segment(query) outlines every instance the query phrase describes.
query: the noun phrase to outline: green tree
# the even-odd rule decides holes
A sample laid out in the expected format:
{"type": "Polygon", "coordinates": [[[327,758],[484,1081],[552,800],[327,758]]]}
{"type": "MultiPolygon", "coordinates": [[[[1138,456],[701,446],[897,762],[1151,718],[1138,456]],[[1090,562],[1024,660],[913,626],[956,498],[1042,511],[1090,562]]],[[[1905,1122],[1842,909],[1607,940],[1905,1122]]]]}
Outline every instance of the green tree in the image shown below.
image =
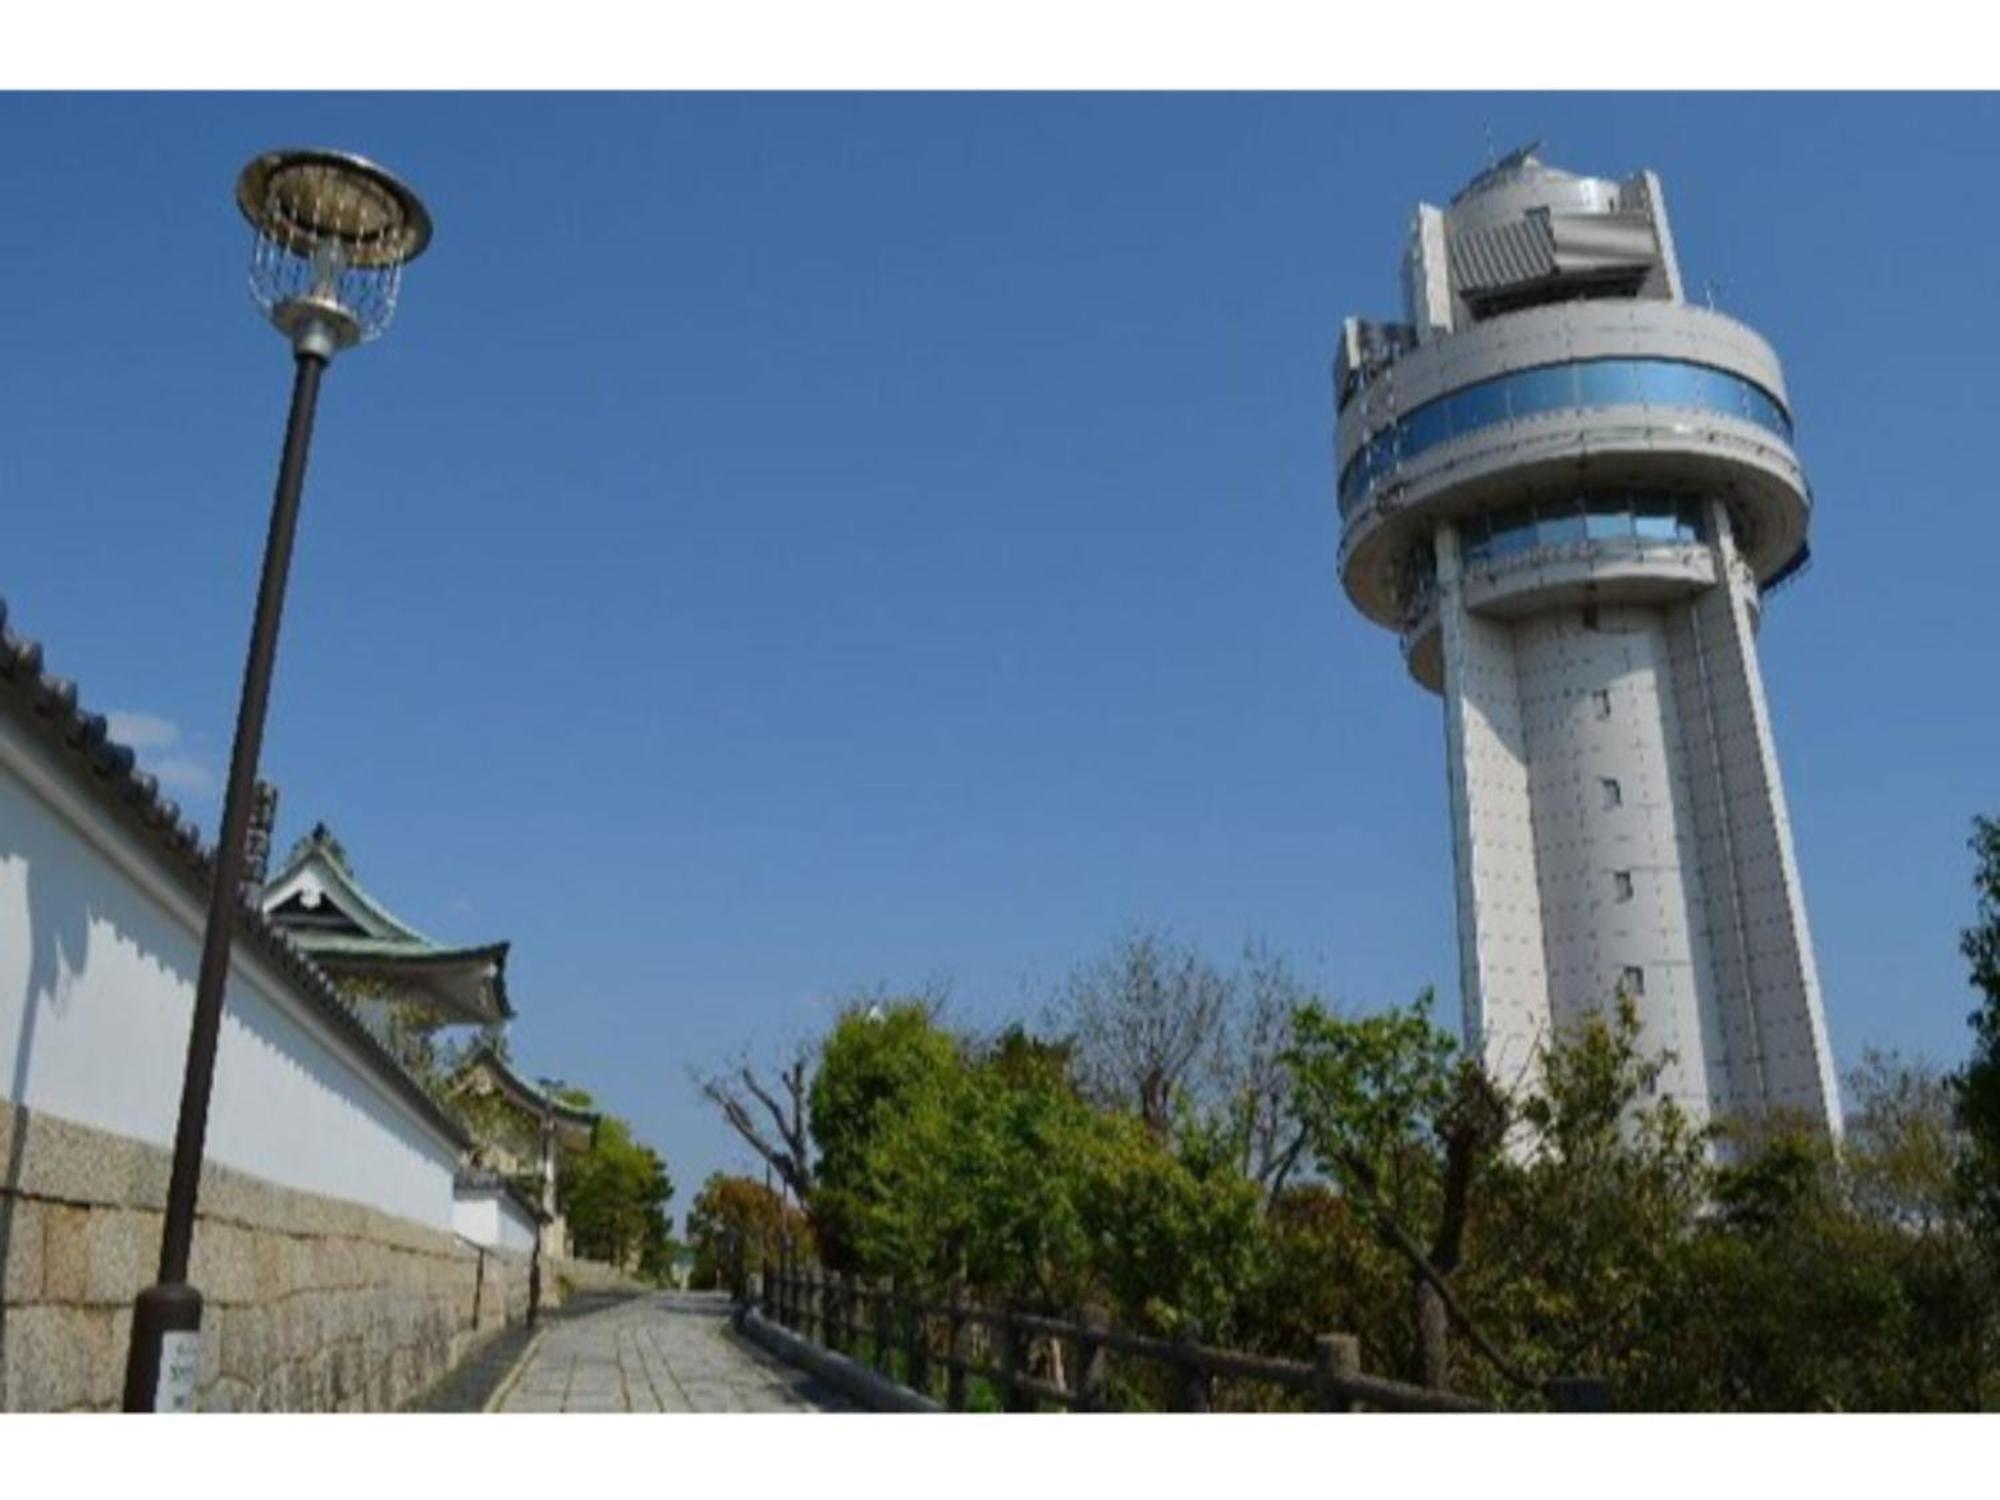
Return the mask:
{"type": "Polygon", "coordinates": [[[1269,1201],[1263,1224],[1264,1251],[1258,1277],[1247,1290],[1238,1319],[1246,1348],[1290,1358],[1308,1358],[1317,1335],[1333,1331],[1359,1338],[1366,1369],[1396,1375],[1419,1364],[1414,1348],[1408,1262],[1385,1244],[1368,1214],[1326,1180],[1305,1180],[1285,1187],[1269,1201]]]}
{"type": "Polygon", "coordinates": [[[895,1139],[938,1139],[950,1129],[961,1065],[957,1041],[935,1023],[931,1008],[918,1000],[850,1006],[824,1040],[809,1097],[809,1114],[816,1153],[810,1209],[823,1254],[835,1268],[880,1272],[913,1260],[918,1207],[935,1188],[935,1168],[919,1158],[885,1148],[895,1139]]]}
{"type": "Polygon", "coordinates": [[[1656,1088],[1666,1060],[1643,1053],[1636,1011],[1628,1000],[1555,1038],[1540,1054],[1538,1074],[1519,1096],[1507,1096],[1432,1022],[1428,994],[1406,1009],[1348,1020],[1308,1005],[1294,1016],[1292,1109],[1304,1128],[1314,1164],[1378,1241],[1374,1252],[1343,1235],[1341,1274],[1377,1290],[1401,1274],[1408,1313],[1399,1321],[1378,1305],[1357,1326],[1370,1361],[1433,1386],[1456,1386],[1495,1401],[1531,1400],[1548,1378],[1602,1368],[1642,1330],[1641,1295],[1667,1249],[1691,1224],[1706,1183],[1706,1141],[1656,1088]]]}
{"type": "Polygon", "coordinates": [[[1848,1078],[1849,1132],[1838,1154],[1813,1123],[1777,1117],[1737,1130],[1729,1158],[1715,1173],[1708,1206],[1673,1244],[1641,1291],[1638,1320],[1644,1328],[1613,1367],[1623,1401],[1640,1409],[1747,1410],[1909,1410],[1983,1407],[1995,1336],[1991,1297],[1956,1183],[1963,1141],[1953,1123],[1950,1091],[1936,1070],[1872,1052],[1848,1078]]]}
{"type": "Polygon", "coordinates": [[[687,1234],[695,1257],[689,1283],[698,1290],[730,1286],[740,1273],[777,1256],[782,1239],[789,1236],[796,1252],[804,1256],[811,1252],[810,1227],[804,1215],[763,1183],[748,1177],[717,1172],[707,1178],[687,1214],[687,1234]]]}
{"type": "MultiPolygon", "coordinates": [[[[1402,1009],[1356,1019],[1335,1015],[1257,948],[1233,974],[1164,939],[1131,939],[1073,979],[1053,1037],[1013,1027],[987,1038],[954,1035],[922,1000],[853,1005],[784,1078],[784,1097],[741,1081],[740,1112],[805,1182],[812,1227],[834,1267],[935,1290],[962,1280],[973,1297],[1301,1359],[1321,1332],[1358,1334],[1365,1368],[1511,1405],[1538,1404],[1552,1376],[1601,1374],[1626,1409],[1985,1409],[2000,1342],[1994,1265],[2000,1220],[2000,824],[1978,821],[1979,917],[1963,944],[1986,1005],[1973,1017],[1979,1048],[1958,1074],[1871,1053],[1848,1080],[1848,1137],[1838,1148],[1814,1122],[1773,1114],[1698,1128],[1661,1087],[1672,1058],[1650,1049],[1629,997],[1549,1039],[1523,1087],[1503,1092],[1433,1019],[1430,995],[1402,1009]]],[[[724,1224],[755,1239],[784,1212],[766,1188],[737,1179],[706,1185],[689,1227],[714,1276],[724,1224]]],[[[1158,1405],[1166,1393],[1147,1365],[1114,1366],[1129,1404],[1158,1405]]],[[[1032,1373],[1059,1379],[1061,1350],[1036,1340],[1027,1353],[1032,1373]]]]}
{"type": "Polygon", "coordinates": [[[1188,1334],[1209,1342],[1242,1342],[1253,1335],[1240,1316],[1245,1290],[1255,1282],[1265,1251],[1262,1194],[1239,1169],[1237,1143],[1223,1130],[1187,1122],[1170,1150],[1137,1117],[1123,1115],[1103,1118],[1081,1176],[1081,1218],[1090,1249],[1088,1269],[1123,1325],[1170,1336],[1188,1334]]]}
{"type": "Polygon", "coordinates": [[[1986,1236],[2000,1254],[2000,820],[1977,816],[1970,844],[1975,856],[1976,921],[1961,934],[1961,950],[1970,966],[1970,980],[1982,999],[1968,1018],[1975,1040],[1972,1057],[1955,1079],[1958,1123],[1967,1135],[1970,1147],[1961,1173],[1963,1188],[1985,1226],[1986,1236]]]}
{"type": "Polygon", "coordinates": [[[938,1287],[961,1277],[995,1295],[1060,1307],[1079,1294],[1084,1261],[1079,1212],[1081,1141],[1099,1122],[1068,1081],[1067,1049],[1031,1037],[1017,1028],[983,1047],[941,1029],[925,1004],[907,1002],[849,1010],[825,1039],[815,1077],[811,1111],[819,1158],[811,1211],[822,1243],[836,1266],[938,1287]]]}
{"type": "MultiPolygon", "coordinates": [[[[1480,1337],[1456,1302],[1450,1281],[1463,1257],[1475,1178],[1491,1158],[1505,1123],[1504,1107],[1475,1064],[1458,1057],[1456,1043],[1431,1020],[1432,998],[1428,990],[1410,1007],[1354,1019],[1333,1016],[1315,1002],[1295,1011],[1286,1059],[1294,1083],[1290,1106],[1314,1163],[1367,1218],[1385,1245],[1406,1265],[1413,1318],[1413,1346],[1381,1352],[1438,1388],[1449,1383],[1448,1321],[1454,1315],[1475,1338],[1480,1337]]],[[[1488,1357],[1505,1366],[1505,1358],[1488,1346],[1488,1357]]],[[[1380,1277],[1379,1264],[1355,1272],[1380,1277]]]]}
{"type": "MultiPolygon", "coordinates": [[[[1615,1378],[1636,1349],[1670,1346],[1672,1335],[1649,1319],[1645,1299],[1675,1249],[1692,1231],[1709,1193],[1711,1141],[1659,1086],[1671,1056],[1648,1051],[1631,998],[1620,996],[1611,1011],[1571,1028],[1544,1050],[1535,1086],[1509,1103],[1506,1147],[1488,1165],[1469,1256],[1465,1292],[1532,1382],[1582,1373],[1615,1378]]],[[[1490,1381],[1478,1380],[1494,1400],[1508,1394],[1490,1381]]]]}
{"type": "Polygon", "coordinates": [[[1049,1312],[1113,1311],[1126,1326],[1170,1332],[1197,1325],[1212,1337],[1230,1325],[1238,1288],[1249,1281],[1261,1234],[1258,1190],[1236,1169],[1237,1143],[1223,1131],[1190,1123],[1171,1140],[1162,1140],[1138,1112],[1093,1105],[1073,1076],[1071,1047],[1013,1027],[985,1042],[953,1037],[920,1005],[844,1015],[822,1048],[811,1111],[821,1150],[812,1212],[825,1241],[837,1244],[848,1268],[938,1288],[962,1277],[975,1294],[1049,1312]]]}
{"type": "Polygon", "coordinates": [[[567,1219],[574,1248],[580,1256],[623,1266],[634,1265],[644,1275],[662,1274],[669,1235],[666,1208],[674,1189],[663,1160],[650,1148],[636,1141],[624,1120],[604,1116],[589,1151],[560,1154],[558,1166],[558,1204],[567,1219]]]}

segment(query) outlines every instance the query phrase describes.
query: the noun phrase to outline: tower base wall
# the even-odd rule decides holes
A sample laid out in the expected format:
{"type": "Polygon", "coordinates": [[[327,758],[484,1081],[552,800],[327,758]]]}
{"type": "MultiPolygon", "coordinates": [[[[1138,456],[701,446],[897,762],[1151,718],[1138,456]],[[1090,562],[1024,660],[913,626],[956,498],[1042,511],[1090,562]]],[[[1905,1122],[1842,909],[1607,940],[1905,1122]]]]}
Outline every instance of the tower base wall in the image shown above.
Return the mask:
{"type": "Polygon", "coordinates": [[[1714,506],[1716,583],[1665,601],[1602,600],[1501,619],[1469,608],[1457,541],[1447,526],[1437,536],[1440,627],[1467,1039],[1503,1086],[1533,1078],[1533,1057],[1550,1038],[1632,996],[1647,1052],[1672,1054],[1658,1084],[1696,1120],[1792,1111],[1837,1134],[1839,1114],[1816,976],[1754,648],[1755,586],[1736,560],[1725,516],[1714,506]]]}

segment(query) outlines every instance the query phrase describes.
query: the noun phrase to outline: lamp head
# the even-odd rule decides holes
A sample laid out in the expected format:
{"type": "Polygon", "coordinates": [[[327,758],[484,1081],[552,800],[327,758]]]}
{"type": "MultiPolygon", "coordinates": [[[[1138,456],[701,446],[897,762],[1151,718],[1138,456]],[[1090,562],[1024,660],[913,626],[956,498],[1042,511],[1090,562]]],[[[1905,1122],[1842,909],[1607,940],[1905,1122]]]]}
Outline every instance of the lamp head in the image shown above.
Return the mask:
{"type": "Polygon", "coordinates": [[[426,249],[433,231],[429,214],[413,191],[383,168],[352,154],[316,149],[268,151],[249,162],[237,181],[236,202],[254,230],[250,276],[252,295],[269,318],[299,350],[330,358],[334,352],[380,336],[394,316],[403,267],[426,249]]]}

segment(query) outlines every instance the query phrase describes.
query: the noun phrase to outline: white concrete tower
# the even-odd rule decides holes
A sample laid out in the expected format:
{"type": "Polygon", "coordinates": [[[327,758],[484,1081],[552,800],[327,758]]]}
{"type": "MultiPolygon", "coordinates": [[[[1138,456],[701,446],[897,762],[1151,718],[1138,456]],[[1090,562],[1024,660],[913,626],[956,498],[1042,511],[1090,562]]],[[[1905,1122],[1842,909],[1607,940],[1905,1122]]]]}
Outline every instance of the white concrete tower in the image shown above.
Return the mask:
{"type": "Polygon", "coordinates": [[[1663,1083],[1697,1119],[1798,1111],[1838,1134],[1839,1104],[1811,943],[1754,642],[1764,598],[1805,564],[1810,492],[1792,445],[1790,405],[1775,352],[1749,327],[1685,299],[1659,181],[1650,171],[1620,182],[1580,177],[1546,166],[1527,148],[1482,173],[1445,208],[1419,206],[1404,267],[1405,323],[1346,320],[1335,373],[1343,586],[1362,614],[1399,633],[1411,676],[1444,699],[1466,1038],[1504,1081],[1525,1076],[1540,1041],[1631,991],[1646,1027],[1645,1045],[1676,1055],[1663,1083]]]}

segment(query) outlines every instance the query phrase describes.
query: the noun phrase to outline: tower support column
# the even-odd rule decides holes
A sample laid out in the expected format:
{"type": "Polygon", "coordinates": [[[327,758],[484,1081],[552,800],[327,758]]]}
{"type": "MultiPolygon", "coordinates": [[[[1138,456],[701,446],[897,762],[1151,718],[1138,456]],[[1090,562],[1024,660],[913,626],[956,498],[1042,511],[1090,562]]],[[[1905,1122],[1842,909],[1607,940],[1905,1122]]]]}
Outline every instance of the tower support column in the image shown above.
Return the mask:
{"type": "Polygon", "coordinates": [[[1546,956],[1524,729],[1510,631],[1505,624],[1474,615],[1466,608],[1459,538],[1448,522],[1433,530],[1443,665],[1447,770],[1457,888],[1462,1001],[1467,1042],[1504,1086],[1530,1076],[1534,1053],[1551,1028],[1546,956]]]}
{"type": "Polygon", "coordinates": [[[1709,526],[1718,582],[1691,601],[1674,642],[1677,681],[1684,695],[1703,706],[1686,724],[1692,752],[1691,801],[1702,854],[1701,877],[1714,962],[1724,1066],[1718,1072],[1732,1112],[1756,1118],[1774,1110],[1799,1111],[1839,1131],[1838,1093],[1793,840],[1755,641],[1759,591],[1740,555],[1726,506],[1710,501],[1709,526]]]}

